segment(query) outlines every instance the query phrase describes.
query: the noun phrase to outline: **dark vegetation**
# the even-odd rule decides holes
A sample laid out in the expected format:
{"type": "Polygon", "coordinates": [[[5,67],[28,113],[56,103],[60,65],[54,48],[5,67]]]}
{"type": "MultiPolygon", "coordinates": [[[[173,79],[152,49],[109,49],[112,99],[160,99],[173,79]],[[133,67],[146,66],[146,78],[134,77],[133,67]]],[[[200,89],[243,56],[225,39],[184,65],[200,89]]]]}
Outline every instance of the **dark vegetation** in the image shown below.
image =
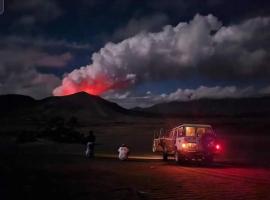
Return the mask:
{"type": "Polygon", "coordinates": [[[57,142],[74,143],[83,143],[85,139],[84,135],[82,134],[78,131],[79,123],[77,118],[75,117],[71,117],[70,119],[66,120],[61,117],[57,116],[55,117],[50,119],[46,121],[41,122],[37,122],[33,125],[37,126],[32,130],[24,130],[14,135],[18,136],[16,138],[16,142],[21,143],[32,142],[37,140],[37,138],[42,138],[52,140],[57,142]]]}

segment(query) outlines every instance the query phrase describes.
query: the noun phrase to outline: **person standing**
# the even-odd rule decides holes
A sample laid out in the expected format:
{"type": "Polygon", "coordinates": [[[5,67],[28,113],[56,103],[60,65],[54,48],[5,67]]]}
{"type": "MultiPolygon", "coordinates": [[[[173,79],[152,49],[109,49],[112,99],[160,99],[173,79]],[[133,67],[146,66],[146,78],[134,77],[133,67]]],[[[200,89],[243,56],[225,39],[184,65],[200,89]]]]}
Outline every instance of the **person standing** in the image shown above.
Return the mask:
{"type": "Polygon", "coordinates": [[[94,134],[93,135],[93,131],[89,131],[89,133],[87,137],[86,138],[86,149],[85,153],[87,158],[93,158],[94,156],[94,149],[96,138],[94,134]]]}

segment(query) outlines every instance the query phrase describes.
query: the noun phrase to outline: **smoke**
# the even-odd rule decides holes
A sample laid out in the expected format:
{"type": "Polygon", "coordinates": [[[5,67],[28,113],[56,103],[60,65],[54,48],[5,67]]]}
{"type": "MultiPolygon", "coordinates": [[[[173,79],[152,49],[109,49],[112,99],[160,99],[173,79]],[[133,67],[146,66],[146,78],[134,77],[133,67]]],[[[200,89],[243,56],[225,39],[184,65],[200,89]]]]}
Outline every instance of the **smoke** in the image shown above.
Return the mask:
{"type": "Polygon", "coordinates": [[[147,81],[155,81],[175,78],[179,79],[190,76],[196,72],[200,72],[206,76],[218,78],[227,77],[236,78],[249,76],[254,78],[258,75],[268,76],[270,72],[267,65],[269,58],[269,45],[265,43],[270,35],[270,18],[266,18],[259,17],[247,20],[237,25],[225,26],[213,15],[202,16],[197,14],[190,22],[182,22],[174,27],[170,25],[165,26],[162,31],[155,33],[150,33],[142,32],[119,43],[108,43],[96,53],[92,54],[92,63],[88,65],[75,70],[65,76],[62,81],[62,84],[53,91],[53,95],[65,95],[83,91],[93,94],[99,95],[113,90],[113,91],[131,87],[136,84],[147,81]]]}
{"type": "Polygon", "coordinates": [[[111,76],[105,72],[102,72],[98,71],[94,74],[92,70],[88,77],[87,75],[89,74],[82,75],[84,74],[79,74],[84,72],[85,68],[81,69],[77,71],[73,71],[69,76],[64,78],[62,82],[62,86],[59,87],[54,90],[54,94],[57,95],[67,95],[82,91],[95,95],[98,95],[110,90],[115,89],[120,89],[128,87],[133,81],[135,77],[135,75],[131,74],[127,74],[124,78],[120,79],[111,76]]]}

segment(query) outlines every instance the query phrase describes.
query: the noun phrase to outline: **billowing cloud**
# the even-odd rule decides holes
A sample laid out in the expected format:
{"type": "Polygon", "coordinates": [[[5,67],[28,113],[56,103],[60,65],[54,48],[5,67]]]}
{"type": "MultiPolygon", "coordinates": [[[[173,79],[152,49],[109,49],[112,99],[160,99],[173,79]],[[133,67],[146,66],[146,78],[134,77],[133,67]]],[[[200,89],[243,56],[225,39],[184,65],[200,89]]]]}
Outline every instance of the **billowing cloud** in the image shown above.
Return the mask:
{"type": "Polygon", "coordinates": [[[205,76],[217,79],[240,78],[256,78],[256,76],[261,76],[268,77],[270,73],[270,69],[268,65],[270,57],[269,52],[269,45],[266,41],[270,39],[270,17],[259,17],[250,19],[238,24],[227,26],[223,26],[221,22],[214,16],[210,14],[206,16],[196,15],[190,22],[182,22],[174,27],[169,25],[165,26],[162,31],[155,33],[142,32],[119,43],[108,43],[97,52],[92,55],[92,63],[75,70],[65,76],[61,85],[53,91],[53,95],[64,95],[82,91],[98,94],[102,94],[111,90],[123,89],[143,82],[155,80],[178,79],[192,77],[194,73],[199,72],[205,76]]]}

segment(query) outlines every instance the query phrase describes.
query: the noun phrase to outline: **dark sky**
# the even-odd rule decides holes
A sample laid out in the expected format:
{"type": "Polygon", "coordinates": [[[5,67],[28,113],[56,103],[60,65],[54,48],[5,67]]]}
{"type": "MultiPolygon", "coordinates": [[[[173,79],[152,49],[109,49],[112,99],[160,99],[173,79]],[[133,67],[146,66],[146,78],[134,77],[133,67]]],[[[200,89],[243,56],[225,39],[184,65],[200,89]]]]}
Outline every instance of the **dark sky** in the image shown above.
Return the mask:
{"type": "Polygon", "coordinates": [[[83,0],[71,1],[49,0],[5,0],[5,12],[0,17],[0,94],[14,93],[28,95],[37,98],[42,98],[52,95],[64,95],[74,93],[82,90],[94,94],[101,95],[126,107],[141,106],[148,106],[152,104],[166,101],[195,99],[204,97],[217,98],[251,96],[269,94],[270,90],[270,70],[269,66],[270,56],[269,52],[270,44],[270,2],[266,0],[257,1],[245,0],[177,0],[173,1],[157,0],[83,0]]]}

